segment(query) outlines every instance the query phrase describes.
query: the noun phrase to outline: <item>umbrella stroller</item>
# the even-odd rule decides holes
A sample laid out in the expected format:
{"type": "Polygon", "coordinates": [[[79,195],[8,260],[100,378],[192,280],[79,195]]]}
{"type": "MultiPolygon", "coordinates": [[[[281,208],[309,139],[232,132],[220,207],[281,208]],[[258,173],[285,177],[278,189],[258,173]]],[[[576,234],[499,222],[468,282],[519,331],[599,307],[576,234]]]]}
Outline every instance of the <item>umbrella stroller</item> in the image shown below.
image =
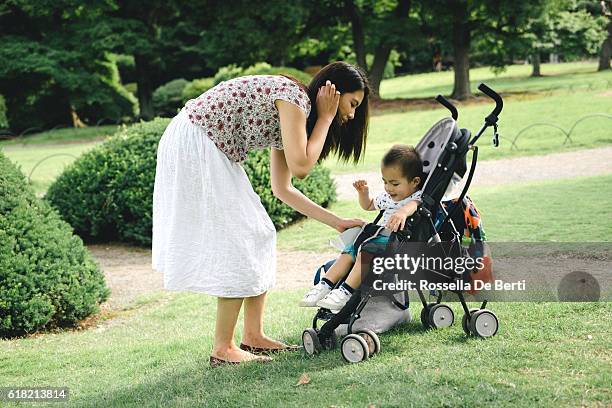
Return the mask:
{"type": "MultiPolygon", "coordinates": [[[[497,121],[503,106],[502,98],[484,83],[477,88],[495,101],[496,106],[486,118],[482,127],[473,138],[468,129],[459,129],[456,122],[458,115],[456,108],[441,95],[435,99],[449,109],[452,117],[441,120],[430,129],[416,146],[423,163],[423,171],[426,177],[422,192],[422,202],[416,212],[407,220],[403,229],[397,232],[391,232],[389,240],[383,252],[383,257],[390,258],[395,254],[420,252],[441,256],[463,262],[472,256],[460,245],[464,230],[458,231],[453,221],[463,208],[476,166],[478,154],[477,141],[488,127],[494,126],[493,146],[498,147],[497,121]],[[452,204],[443,206],[442,202],[450,185],[457,182],[467,172],[466,157],[469,150],[473,152],[470,168],[463,188],[457,200],[452,204]]],[[[353,333],[353,325],[370,299],[375,296],[386,295],[398,308],[406,310],[409,306],[408,289],[379,291],[373,283],[375,279],[389,283],[397,282],[403,272],[389,267],[380,275],[373,274],[371,267],[380,249],[369,248],[366,240],[360,246],[365,274],[363,282],[337,314],[326,308],[318,309],[311,327],[303,331],[302,340],[305,351],[309,354],[315,354],[321,350],[335,348],[338,342],[335,331],[340,324],[347,324],[347,334],[340,342],[342,356],[348,362],[354,363],[363,361],[381,350],[379,338],[374,331],[362,328],[353,333]],[[395,299],[394,293],[403,293],[403,303],[395,299]],[[319,330],[318,321],[326,321],[319,330]]],[[[423,266],[412,273],[413,279],[447,285],[447,291],[456,294],[464,311],[462,326],[466,334],[482,337],[490,337],[496,334],[499,327],[498,317],[486,307],[486,299],[477,310],[468,308],[463,293],[472,279],[472,270],[465,270],[461,273],[447,268],[423,266]]],[[[425,328],[449,327],[454,321],[454,314],[451,308],[441,302],[444,294],[444,290],[438,290],[436,303],[428,303],[421,287],[417,285],[415,289],[423,306],[421,320],[425,328]]],[[[372,223],[376,225],[382,216],[382,210],[372,223]]]]}

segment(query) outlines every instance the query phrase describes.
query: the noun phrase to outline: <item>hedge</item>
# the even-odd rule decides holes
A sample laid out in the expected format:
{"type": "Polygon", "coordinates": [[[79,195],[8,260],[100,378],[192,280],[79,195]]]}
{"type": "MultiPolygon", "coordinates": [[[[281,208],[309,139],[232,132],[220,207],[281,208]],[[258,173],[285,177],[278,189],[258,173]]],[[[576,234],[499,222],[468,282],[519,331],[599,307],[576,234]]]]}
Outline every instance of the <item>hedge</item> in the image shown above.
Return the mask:
{"type": "Polygon", "coordinates": [[[234,65],[230,65],[225,67],[220,68],[214,78],[214,83],[217,84],[223,81],[231,79],[239,76],[254,75],[276,75],[283,74],[291,76],[302,82],[303,84],[308,85],[312,77],[307,73],[297,69],[289,67],[274,67],[269,64],[264,62],[260,62],[244,69],[238,67],[234,65]]]}
{"type": "Polygon", "coordinates": [[[46,328],[72,326],[82,319],[99,310],[98,304],[107,299],[110,292],[105,285],[104,276],[78,236],[73,235],[72,230],[47,203],[37,198],[19,169],[0,151],[0,337],[11,337],[30,333],[46,328]]]}
{"type": "Polygon", "coordinates": [[[241,76],[252,75],[274,75],[283,74],[291,76],[299,80],[306,85],[309,83],[312,77],[307,73],[294,68],[286,67],[273,67],[269,64],[265,63],[258,63],[245,69],[232,65],[220,68],[216,75],[212,78],[202,78],[191,81],[183,90],[183,103],[191,99],[196,98],[220,82],[241,76]]]}
{"type": "Polygon", "coordinates": [[[189,100],[196,98],[214,86],[214,78],[203,78],[199,79],[196,79],[187,84],[184,88],[182,94],[183,104],[189,100]]]}
{"type": "MultiPolygon", "coordinates": [[[[86,153],[66,168],[50,187],[45,198],[58,210],[64,220],[71,224],[76,233],[86,240],[106,241],[113,240],[151,246],[152,222],[152,201],[156,164],[156,151],[160,138],[170,119],[157,118],[153,121],[140,123],[126,128],[100,145],[86,153]]],[[[243,166],[263,204],[277,228],[282,228],[301,215],[279,201],[272,195],[269,177],[269,151],[250,152],[243,166]]],[[[327,205],[335,199],[335,187],[327,169],[317,166],[306,179],[294,181],[296,186],[318,204],[327,205]]]]}
{"type": "Polygon", "coordinates": [[[153,94],[153,106],[156,116],[171,117],[175,116],[183,105],[183,90],[190,82],[182,78],[178,78],[168,82],[155,90],[153,94]]]}

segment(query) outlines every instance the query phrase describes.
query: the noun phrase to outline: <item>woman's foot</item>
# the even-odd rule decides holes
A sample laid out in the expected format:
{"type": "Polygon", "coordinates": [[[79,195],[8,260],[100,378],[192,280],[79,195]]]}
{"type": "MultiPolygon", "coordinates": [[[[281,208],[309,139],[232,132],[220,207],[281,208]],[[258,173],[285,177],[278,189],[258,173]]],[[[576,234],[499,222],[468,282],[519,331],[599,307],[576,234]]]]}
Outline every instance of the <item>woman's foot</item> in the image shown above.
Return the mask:
{"type": "Polygon", "coordinates": [[[320,282],[312,288],[306,293],[302,299],[299,304],[300,307],[316,307],[318,301],[322,299],[330,293],[331,289],[325,282],[320,282]]]}
{"type": "Polygon", "coordinates": [[[240,344],[240,348],[251,353],[264,354],[285,351],[292,351],[302,349],[298,346],[288,345],[282,342],[275,340],[264,335],[260,336],[245,336],[240,344]]]}
{"type": "Polygon", "coordinates": [[[210,357],[211,367],[214,360],[216,365],[224,364],[238,364],[244,362],[256,360],[261,360],[261,357],[249,352],[241,349],[234,344],[231,347],[223,349],[214,349],[210,357]]]}

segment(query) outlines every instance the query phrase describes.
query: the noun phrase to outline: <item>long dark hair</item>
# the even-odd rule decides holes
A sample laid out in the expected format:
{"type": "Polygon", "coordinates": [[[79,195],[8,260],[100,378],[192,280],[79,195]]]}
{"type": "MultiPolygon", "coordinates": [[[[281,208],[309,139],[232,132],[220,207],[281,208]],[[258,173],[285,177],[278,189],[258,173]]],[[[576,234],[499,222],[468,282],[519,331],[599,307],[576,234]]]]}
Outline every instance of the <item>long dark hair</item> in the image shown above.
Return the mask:
{"type": "Polygon", "coordinates": [[[311,104],[311,110],[307,120],[307,133],[309,138],[317,120],[316,98],[319,88],[325,85],[328,79],[341,94],[363,90],[365,94],[360,105],[356,108],[354,118],[343,125],[340,122],[338,114],[330,126],[325,143],[318,161],[324,160],[331,153],[336,154],[339,159],[344,162],[352,161],[358,163],[366,147],[369,119],[369,99],[370,89],[366,73],[360,68],[344,62],[334,62],[323,67],[313,78],[308,86],[303,87],[308,94],[311,104]]]}

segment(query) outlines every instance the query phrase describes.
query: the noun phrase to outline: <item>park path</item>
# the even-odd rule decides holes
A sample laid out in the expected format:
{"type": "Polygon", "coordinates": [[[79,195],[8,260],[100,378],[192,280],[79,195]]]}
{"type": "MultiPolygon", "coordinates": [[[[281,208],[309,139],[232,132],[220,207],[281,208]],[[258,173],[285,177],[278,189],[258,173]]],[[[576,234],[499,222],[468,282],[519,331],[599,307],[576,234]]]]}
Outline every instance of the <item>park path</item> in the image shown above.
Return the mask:
{"type": "MultiPolygon", "coordinates": [[[[612,173],[612,147],[601,148],[551,154],[543,156],[522,157],[479,162],[473,186],[489,186],[513,183],[608,174],[612,173]]],[[[113,309],[120,309],[130,303],[139,295],[163,290],[163,275],[151,269],[151,250],[118,243],[102,244],[88,245],[88,248],[100,264],[112,293],[110,298],[103,307],[113,309]]],[[[277,290],[301,288],[308,288],[311,284],[314,270],[323,263],[335,257],[337,253],[331,250],[324,252],[278,250],[277,255],[277,290]]],[[[352,185],[353,179],[366,178],[374,190],[382,188],[379,174],[375,172],[335,175],[339,199],[353,200],[356,196],[352,185]]]]}
{"type": "MultiPolygon", "coordinates": [[[[612,173],[612,146],[551,154],[539,156],[530,156],[484,161],[478,161],[472,185],[477,188],[491,186],[568,178],[583,176],[590,176],[603,175],[612,173]]],[[[382,191],[383,187],[380,172],[363,172],[337,175],[333,175],[337,186],[338,200],[353,200],[357,198],[357,194],[351,183],[358,179],[366,179],[372,191],[382,191]]]]}

